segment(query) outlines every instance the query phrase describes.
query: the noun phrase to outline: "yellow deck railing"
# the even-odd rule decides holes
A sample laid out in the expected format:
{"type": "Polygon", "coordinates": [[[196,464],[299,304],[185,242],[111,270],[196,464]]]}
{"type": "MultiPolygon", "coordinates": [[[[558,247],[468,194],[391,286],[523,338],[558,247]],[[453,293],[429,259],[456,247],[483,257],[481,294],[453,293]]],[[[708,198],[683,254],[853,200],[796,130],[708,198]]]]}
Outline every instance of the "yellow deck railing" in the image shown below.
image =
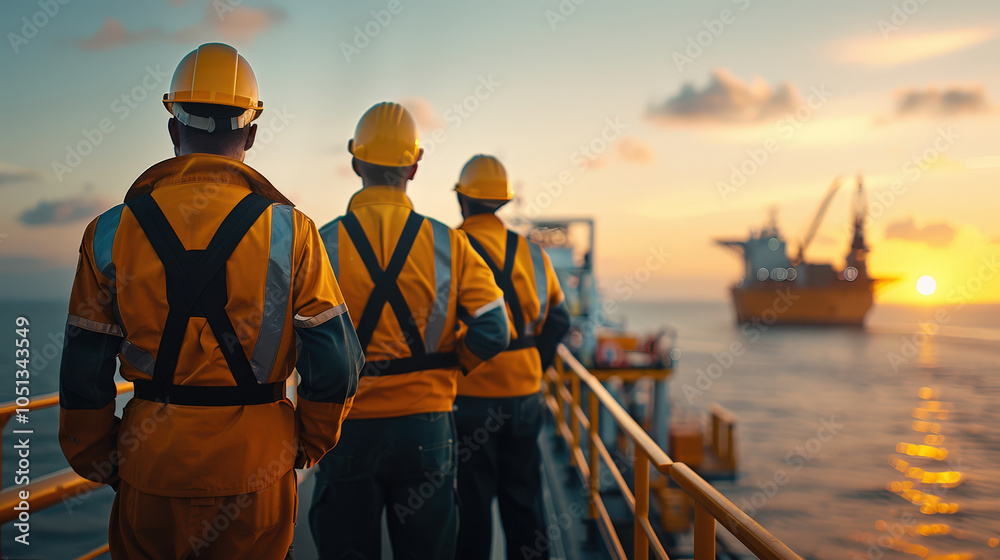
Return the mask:
{"type": "Polygon", "coordinates": [[[634,559],[647,560],[651,549],[655,558],[668,560],[668,556],[649,519],[650,487],[650,465],[676,483],[694,502],[694,560],[715,560],[716,526],[717,521],[761,560],[802,560],[799,556],[761,526],[686,465],[672,460],[610,394],[598,379],[576,360],[565,346],[560,346],[555,366],[547,372],[544,384],[547,404],[555,418],[557,430],[569,446],[570,459],[586,487],[590,519],[594,520],[612,557],[625,560],[626,554],[601,496],[599,476],[602,462],[611,474],[634,517],[634,559]],[[599,435],[598,424],[602,408],[608,412],[633,448],[633,485],[631,489],[599,435]],[[589,389],[586,413],[581,404],[581,384],[589,389]],[[586,442],[582,441],[581,428],[586,431],[586,442]]]}
{"type": "MultiPolygon", "coordinates": [[[[600,464],[608,469],[634,516],[634,559],[647,560],[651,549],[656,559],[669,559],[649,519],[650,466],[671,479],[694,501],[694,560],[714,560],[716,524],[717,520],[761,560],[802,560],[799,556],[757,523],[685,464],[674,462],[606,390],[600,381],[574,358],[564,345],[559,350],[555,368],[549,370],[544,383],[547,403],[556,420],[558,431],[570,446],[570,459],[587,487],[589,518],[595,521],[612,556],[617,559],[625,559],[626,555],[600,493],[600,464]],[[599,435],[598,423],[602,407],[614,419],[620,431],[633,447],[633,485],[631,489],[599,435]],[[587,413],[581,407],[581,384],[588,388],[587,413]],[[583,451],[581,429],[586,432],[587,453],[583,451]]],[[[28,486],[32,511],[38,511],[79,495],[100,485],[79,476],[68,468],[37,479],[28,486]]],[[[0,525],[14,521],[21,486],[0,490],[0,525]]],[[[27,409],[36,410],[57,406],[59,401],[57,392],[33,399],[27,409]]],[[[0,431],[4,428],[19,407],[12,403],[0,404],[0,431]]],[[[82,556],[77,560],[91,560],[109,551],[106,544],[82,556]]],[[[122,382],[117,387],[119,395],[132,392],[132,383],[122,382]]]]}
{"type": "MultiPolygon", "coordinates": [[[[32,512],[36,512],[73,498],[103,485],[78,476],[70,467],[36,479],[25,487],[11,487],[0,490],[0,525],[15,521],[18,512],[14,508],[20,501],[20,492],[26,490],[30,493],[29,501],[32,512]]],[[[51,393],[39,397],[33,398],[26,408],[11,402],[0,405],[0,430],[4,429],[11,418],[21,409],[32,411],[54,407],[59,404],[59,393],[51,393]]],[[[106,544],[77,559],[90,560],[108,551],[110,547],[106,544]]],[[[133,390],[132,382],[118,382],[117,387],[117,395],[129,393],[133,390]]],[[[2,472],[2,463],[0,463],[0,472],[2,472]]]]}

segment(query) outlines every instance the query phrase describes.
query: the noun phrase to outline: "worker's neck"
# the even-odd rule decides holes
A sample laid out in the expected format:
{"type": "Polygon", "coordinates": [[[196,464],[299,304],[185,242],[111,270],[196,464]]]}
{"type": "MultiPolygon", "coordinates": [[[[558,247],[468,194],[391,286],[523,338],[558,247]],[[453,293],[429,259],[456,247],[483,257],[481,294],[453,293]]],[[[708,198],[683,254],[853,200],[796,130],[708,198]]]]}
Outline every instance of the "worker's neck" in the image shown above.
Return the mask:
{"type": "Polygon", "coordinates": [[[238,160],[242,163],[245,159],[246,151],[241,151],[238,153],[234,153],[230,150],[195,149],[185,148],[179,148],[175,147],[175,154],[177,157],[195,154],[203,154],[216,155],[238,160]]]}
{"type": "Polygon", "coordinates": [[[495,212],[482,212],[471,214],[463,207],[462,212],[463,219],[466,219],[478,217],[496,217],[495,212]]]}
{"type": "Polygon", "coordinates": [[[406,192],[407,182],[395,185],[388,185],[382,182],[372,182],[362,179],[363,188],[378,187],[389,188],[406,192]]]}

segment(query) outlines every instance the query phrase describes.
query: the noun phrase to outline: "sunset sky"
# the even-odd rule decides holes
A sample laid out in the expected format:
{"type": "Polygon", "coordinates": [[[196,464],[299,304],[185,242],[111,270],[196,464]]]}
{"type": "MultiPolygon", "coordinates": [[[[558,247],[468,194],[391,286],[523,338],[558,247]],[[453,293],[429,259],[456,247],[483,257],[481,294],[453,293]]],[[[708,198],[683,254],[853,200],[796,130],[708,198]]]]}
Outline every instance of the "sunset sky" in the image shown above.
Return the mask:
{"type": "Polygon", "coordinates": [[[480,2],[318,2],[262,0],[168,0],[93,2],[43,0],[0,4],[0,19],[7,42],[1,49],[3,132],[0,138],[0,255],[3,298],[66,298],[81,234],[88,220],[118,202],[141,171],[172,155],[161,98],[179,59],[203,42],[222,41],[236,46],[256,70],[265,107],[256,146],[247,159],[320,225],[341,214],[360,183],[350,170],[346,144],[361,113],[377,101],[398,100],[411,107],[420,124],[427,152],[409,192],[418,210],[455,226],[461,221],[452,189],[464,162],[476,153],[494,153],[505,163],[521,199],[504,213],[597,217],[596,268],[605,292],[644,264],[649,250],[670,252],[667,266],[636,292],[634,299],[721,300],[743,269],[737,257],[712,243],[714,238],[740,238],[765,222],[772,207],[791,247],[796,248],[831,181],[846,178],[807,257],[841,266],[850,240],[849,221],[855,175],[862,174],[869,195],[872,275],[899,279],[879,293],[877,301],[899,303],[1000,302],[1000,66],[1000,3],[987,0],[852,0],[825,2],[744,0],[615,2],[592,0],[480,2]],[[915,281],[925,274],[937,279],[937,291],[929,297],[916,293],[915,281]]]}

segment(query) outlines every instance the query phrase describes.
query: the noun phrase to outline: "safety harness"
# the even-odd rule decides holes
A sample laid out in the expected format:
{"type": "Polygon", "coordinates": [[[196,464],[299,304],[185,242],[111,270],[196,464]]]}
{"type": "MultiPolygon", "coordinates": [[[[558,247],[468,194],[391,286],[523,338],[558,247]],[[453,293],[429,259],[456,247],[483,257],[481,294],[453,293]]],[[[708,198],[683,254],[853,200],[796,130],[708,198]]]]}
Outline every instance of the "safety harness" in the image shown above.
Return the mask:
{"type": "Polygon", "coordinates": [[[518,350],[536,346],[535,336],[527,332],[523,309],[521,307],[519,297],[514,287],[512,274],[519,242],[519,236],[513,232],[507,231],[504,267],[502,271],[497,264],[487,252],[484,246],[471,235],[467,236],[473,248],[486,262],[493,274],[496,282],[503,292],[505,300],[509,306],[516,333],[518,338],[511,340],[506,351],[518,350]]]}
{"type": "Polygon", "coordinates": [[[381,267],[372,246],[355,214],[349,211],[341,220],[347,234],[358,253],[373,282],[374,287],[360,316],[356,332],[362,348],[366,350],[378,325],[383,309],[387,303],[390,307],[402,331],[405,342],[410,351],[410,356],[402,358],[367,361],[362,375],[373,376],[387,376],[427,370],[459,367],[458,356],[453,352],[427,352],[424,341],[415,320],[399,286],[397,280],[425,220],[423,216],[411,211],[406,221],[395,248],[385,268],[381,267]]]}
{"type": "Polygon", "coordinates": [[[186,250],[160,208],[149,193],[126,202],[164,267],[169,310],[161,337],[151,380],[135,380],[134,386],[136,398],[174,404],[203,406],[229,406],[263,404],[281,400],[284,395],[284,382],[259,384],[225,308],[228,298],[225,263],[248,231],[273,201],[252,193],[242,199],[226,217],[205,250],[186,250]],[[219,344],[221,351],[236,382],[236,386],[175,385],[173,381],[186,328],[191,317],[204,317],[219,344]]]}

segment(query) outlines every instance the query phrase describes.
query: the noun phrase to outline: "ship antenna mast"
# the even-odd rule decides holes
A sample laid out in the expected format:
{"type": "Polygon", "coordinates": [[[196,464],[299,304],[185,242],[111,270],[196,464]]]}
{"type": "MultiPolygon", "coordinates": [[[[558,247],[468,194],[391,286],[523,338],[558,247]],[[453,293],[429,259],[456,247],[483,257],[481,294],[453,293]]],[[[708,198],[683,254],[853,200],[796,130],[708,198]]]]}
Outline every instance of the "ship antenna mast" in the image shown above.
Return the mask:
{"type": "Polygon", "coordinates": [[[799,246],[798,254],[793,264],[798,264],[804,262],[804,255],[806,250],[813,240],[818,231],[826,212],[830,205],[841,184],[841,178],[839,175],[829,187],[826,194],[821,203],[805,236],[799,246]]]}
{"type": "Polygon", "coordinates": [[[859,277],[867,278],[867,267],[866,258],[869,251],[865,239],[865,222],[867,218],[867,197],[864,190],[862,177],[858,175],[857,180],[857,190],[855,194],[853,208],[854,234],[850,251],[847,257],[847,266],[856,268],[859,277]]]}

